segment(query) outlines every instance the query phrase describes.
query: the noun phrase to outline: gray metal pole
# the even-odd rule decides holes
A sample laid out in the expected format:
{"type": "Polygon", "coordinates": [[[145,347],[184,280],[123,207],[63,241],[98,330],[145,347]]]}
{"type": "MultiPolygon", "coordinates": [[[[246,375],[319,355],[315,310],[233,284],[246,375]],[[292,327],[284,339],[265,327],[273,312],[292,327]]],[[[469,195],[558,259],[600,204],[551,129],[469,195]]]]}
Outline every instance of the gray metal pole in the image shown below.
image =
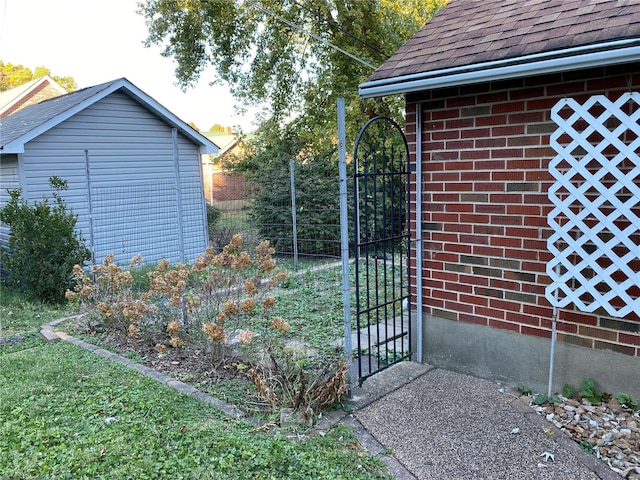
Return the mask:
{"type": "Polygon", "coordinates": [[[423,363],[423,273],[422,269],[423,257],[422,228],[422,143],[421,139],[422,127],[422,106],[418,103],[416,115],[416,184],[416,230],[415,249],[416,269],[415,273],[416,283],[416,341],[417,357],[415,360],[419,363],[423,363]]]}
{"type": "Polygon", "coordinates": [[[340,208],[341,242],[343,301],[345,355],[346,359],[348,376],[348,385],[349,397],[352,393],[351,367],[352,363],[352,351],[350,291],[349,256],[348,215],[348,203],[346,157],[345,107],[344,97],[337,100],[338,125],[339,180],[340,208]]]}
{"type": "MultiPolygon", "coordinates": [[[[90,243],[91,259],[92,265],[96,265],[95,250],[96,252],[95,237],[94,228],[93,209],[92,202],[91,185],[91,181],[89,159],[89,155],[88,150],[84,150],[85,164],[85,172],[87,180],[87,198],[88,202],[89,224],[90,243]]],[[[95,273],[93,276],[95,281],[95,273]]]]}
{"type": "Polygon", "coordinates": [[[173,127],[172,130],[173,156],[174,162],[174,173],[176,192],[176,204],[177,214],[176,218],[178,238],[179,244],[181,263],[185,264],[185,257],[186,259],[185,251],[184,236],[182,216],[182,203],[181,180],[179,164],[178,137],[177,128],[173,127]]]}
{"type": "Polygon", "coordinates": [[[297,222],[296,201],[295,178],[295,173],[294,160],[290,159],[289,167],[290,173],[291,204],[292,220],[293,239],[294,261],[294,271],[297,272],[298,270],[298,256],[297,233],[297,222]]]}

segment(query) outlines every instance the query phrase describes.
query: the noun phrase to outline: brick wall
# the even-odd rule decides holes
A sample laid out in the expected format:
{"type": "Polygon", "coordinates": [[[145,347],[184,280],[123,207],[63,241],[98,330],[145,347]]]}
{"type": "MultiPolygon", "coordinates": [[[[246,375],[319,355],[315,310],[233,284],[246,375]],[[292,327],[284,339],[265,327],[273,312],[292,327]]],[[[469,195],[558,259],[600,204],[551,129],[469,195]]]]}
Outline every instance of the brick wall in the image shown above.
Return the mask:
{"type": "MultiPolygon", "coordinates": [[[[415,161],[417,112],[422,108],[423,230],[423,295],[426,313],[455,321],[464,322],[546,338],[551,338],[552,308],[544,296],[544,288],[551,282],[545,272],[550,255],[546,247],[546,241],[551,232],[547,224],[547,215],[552,207],[547,196],[547,190],[554,180],[548,172],[548,162],[556,154],[549,144],[550,135],[557,127],[551,120],[551,107],[563,97],[571,97],[581,102],[595,94],[603,94],[613,99],[627,91],[640,89],[640,63],[431,91],[407,96],[407,137],[415,161]]],[[[598,349],[606,349],[633,356],[640,356],[640,311],[618,320],[601,311],[590,315],[565,308],[559,312],[558,341],[598,349]]]]}
{"type": "Polygon", "coordinates": [[[219,166],[209,163],[203,163],[203,174],[205,198],[208,203],[226,202],[233,201],[244,201],[251,197],[252,191],[251,185],[240,175],[231,174],[220,170],[219,166]]]}
{"type": "Polygon", "coordinates": [[[27,106],[35,104],[54,97],[60,96],[61,94],[57,89],[53,87],[46,81],[30,92],[22,98],[13,107],[2,113],[0,118],[4,118],[27,106]]]}

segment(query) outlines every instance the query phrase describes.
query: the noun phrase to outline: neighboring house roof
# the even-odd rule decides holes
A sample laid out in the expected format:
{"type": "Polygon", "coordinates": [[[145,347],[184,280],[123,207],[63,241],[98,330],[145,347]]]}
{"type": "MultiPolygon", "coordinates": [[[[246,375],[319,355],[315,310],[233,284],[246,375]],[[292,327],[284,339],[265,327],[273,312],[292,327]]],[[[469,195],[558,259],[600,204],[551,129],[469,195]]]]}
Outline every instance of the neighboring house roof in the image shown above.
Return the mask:
{"type": "Polygon", "coordinates": [[[360,86],[361,97],[372,97],[531,75],[631,62],[640,60],[640,1],[604,0],[452,0],[419,31],[401,47],[360,86]]]}
{"type": "Polygon", "coordinates": [[[24,108],[0,121],[0,153],[23,153],[26,143],[109,95],[117,91],[122,92],[152,112],[172,126],[178,128],[184,135],[200,145],[201,153],[217,153],[219,149],[216,145],[180,119],[130,82],[125,78],[120,78],[106,83],[86,88],[41,102],[24,108]]]}
{"type": "Polygon", "coordinates": [[[31,104],[44,99],[66,94],[66,90],[62,87],[49,76],[43,76],[0,93],[0,116],[11,113],[25,104],[31,104]],[[45,98],[34,96],[46,89],[45,98]]]}
{"type": "Polygon", "coordinates": [[[219,147],[219,151],[217,153],[218,156],[222,156],[235,147],[239,143],[240,139],[238,135],[223,133],[225,132],[201,132],[203,135],[213,142],[219,147]]]}

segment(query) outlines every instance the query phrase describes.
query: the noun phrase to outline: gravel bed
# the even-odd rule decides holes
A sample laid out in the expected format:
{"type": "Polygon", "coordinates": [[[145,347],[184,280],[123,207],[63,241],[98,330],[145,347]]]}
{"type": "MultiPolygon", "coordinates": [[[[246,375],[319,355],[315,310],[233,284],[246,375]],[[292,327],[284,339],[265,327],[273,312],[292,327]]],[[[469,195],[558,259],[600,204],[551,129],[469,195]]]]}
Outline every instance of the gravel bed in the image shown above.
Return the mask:
{"type": "Polygon", "coordinates": [[[629,480],[640,480],[640,411],[634,411],[621,404],[615,397],[611,397],[600,405],[591,405],[585,398],[582,401],[561,397],[564,401],[548,405],[538,406],[532,405],[534,409],[575,441],[587,452],[591,452],[605,463],[614,471],[629,480]]]}

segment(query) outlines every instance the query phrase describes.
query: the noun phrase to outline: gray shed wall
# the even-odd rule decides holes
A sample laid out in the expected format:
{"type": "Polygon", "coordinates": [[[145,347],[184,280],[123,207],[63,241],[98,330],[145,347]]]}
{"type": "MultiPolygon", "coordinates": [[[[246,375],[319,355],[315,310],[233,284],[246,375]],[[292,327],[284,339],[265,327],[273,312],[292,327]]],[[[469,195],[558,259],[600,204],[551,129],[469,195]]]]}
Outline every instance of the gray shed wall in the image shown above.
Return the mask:
{"type": "MultiPolygon", "coordinates": [[[[89,159],[94,249],[96,261],[100,262],[107,253],[114,252],[117,262],[125,262],[140,252],[145,262],[155,262],[165,257],[173,262],[182,260],[179,238],[178,205],[172,127],[124,94],[116,92],[87,108],[26,144],[21,166],[25,180],[22,191],[31,201],[51,193],[48,180],[53,174],[67,181],[69,188],[63,195],[67,203],[79,217],[78,225],[88,245],[91,244],[90,211],[85,150],[89,159]]],[[[178,133],[177,149],[179,158],[180,197],[185,259],[192,260],[207,247],[206,220],[200,162],[199,146],[178,133]]]]}

